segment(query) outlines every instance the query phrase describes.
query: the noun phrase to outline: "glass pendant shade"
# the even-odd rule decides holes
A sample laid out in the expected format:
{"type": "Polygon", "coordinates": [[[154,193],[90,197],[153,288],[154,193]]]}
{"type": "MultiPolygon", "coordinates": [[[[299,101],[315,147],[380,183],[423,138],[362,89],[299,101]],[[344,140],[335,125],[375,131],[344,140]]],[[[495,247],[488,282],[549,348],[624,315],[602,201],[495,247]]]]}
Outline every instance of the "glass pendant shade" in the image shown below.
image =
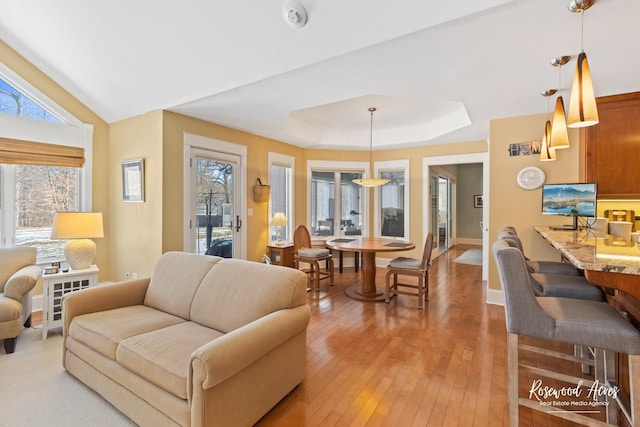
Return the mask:
{"type": "Polygon", "coordinates": [[[599,119],[597,109],[595,96],[588,61],[585,52],[581,52],[578,57],[572,88],[567,125],[568,127],[573,128],[591,126],[599,123],[599,119]]]}
{"type": "Polygon", "coordinates": [[[549,144],[550,137],[552,130],[552,126],[550,121],[546,121],[545,128],[541,145],[540,158],[541,161],[551,161],[556,160],[556,154],[555,149],[551,148],[549,144]]]}
{"type": "MultiPolygon", "coordinates": [[[[353,183],[360,185],[364,187],[377,187],[386,184],[390,181],[389,179],[377,178],[361,178],[352,180],[353,183]]],[[[370,164],[374,163],[373,162],[372,147],[373,119],[373,114],[376,110],[376,108],[372,107],[367,110],[370,112],[371,119],[370,124],[370,164]]]]}
{"type": "Polygon", "coordinates": [[[571,147],[570,146],[567,125],[565,117],[563,98],[559,96],[556,101],[555,109],[554,113],[549,142],[549,148],[556,150],[557,149],[562,149],[571,147]]]}

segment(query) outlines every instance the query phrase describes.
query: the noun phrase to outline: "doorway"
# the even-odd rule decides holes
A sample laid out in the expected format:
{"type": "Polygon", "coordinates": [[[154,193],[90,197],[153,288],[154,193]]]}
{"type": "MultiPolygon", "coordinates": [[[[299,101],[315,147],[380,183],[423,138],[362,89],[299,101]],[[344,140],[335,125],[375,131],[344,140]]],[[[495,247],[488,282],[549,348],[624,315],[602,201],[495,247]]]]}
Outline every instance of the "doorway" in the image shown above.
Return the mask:
{"type": "Polygon", "coordinates": [[[246,219],[242,213],[245,202],[242,190],[242,184],[245,180],[245,159],[241,149],[239,153],[233,153],[233,144],[193,135],[193,137],[205,139],[209,146],[203,149],[203,141],[197,141],[199,146],[187,144],[188,134],[185,134],[185,150],[184,215],[185,219],[184,250],[188,252],[230,258],[246,258],[246,236],[244,224],[246,219]]]}
{"type": "MultiPolygon", "coordinates": [[[[433,187],[439,190],[439,179],[434,182],[433,176],[441,176],[434,170],[449,165],[457,165],[478,163],[482,165],[482,222],[482,271],[482,280],[488,281],[489,251],[488,224],[489,200],[489,162],[488,153],[473,153],[469,154],[427,157],[423,158],[423,176],[430,179],[423,188],[423,235],[432,230],[437,230],[438,221],[435,207],[438,203],[438,196],[433,187]]],[[[455,228],[455,222],[451,216],[447,222],[449,238],[455,240],[449,244],[456,244],[455,228]]],[[[450,201],[453,202],[452,194],[456,194],[455,184],[449,196],[450,201]]],[[[439,247],[435,245],[433,257],[438,253],[439,247]]],[[[437,231],[433,231],[435,239],[437,231]]]]}

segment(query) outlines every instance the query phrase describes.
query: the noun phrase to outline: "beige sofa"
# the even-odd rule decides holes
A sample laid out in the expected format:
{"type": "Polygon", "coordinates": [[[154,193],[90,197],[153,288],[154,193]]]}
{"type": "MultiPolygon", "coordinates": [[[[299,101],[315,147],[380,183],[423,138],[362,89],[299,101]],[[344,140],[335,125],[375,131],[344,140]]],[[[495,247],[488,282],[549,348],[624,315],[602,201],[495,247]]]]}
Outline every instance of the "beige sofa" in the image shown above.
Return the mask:
{"type": "Polygon", "coordinates": [[[194,426],[247,426],[255,423],[303,380],[306,370],[306,331],[311,316],[306,300],[306,275],[294,269],[252,262],[169,251],[158,260],[150,278],[99,286],[67,295],[63,302],[64,326],[64,365],[67,370],[102,396],[138,424],[152,426],[171,425],[194,426]]]}

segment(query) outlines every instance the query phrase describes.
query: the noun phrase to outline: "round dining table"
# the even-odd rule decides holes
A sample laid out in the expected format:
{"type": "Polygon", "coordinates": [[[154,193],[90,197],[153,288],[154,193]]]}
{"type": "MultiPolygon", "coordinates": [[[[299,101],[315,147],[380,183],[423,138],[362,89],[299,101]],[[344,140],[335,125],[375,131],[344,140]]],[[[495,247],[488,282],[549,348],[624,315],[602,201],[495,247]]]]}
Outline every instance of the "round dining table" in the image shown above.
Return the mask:
{"type": "Polygon", "coordinates": [[[362,268],[363,278],[361,287],[350,288],[345,291],[346,295],[354,299],[365,301],[380,301],[384,299],[384,293],[378,291],[375,283],[376,269],[375,257],[377,252],[390,252],[410,250],[415,248],[415,244],[397,239],[377,237],[349,237],[337,238],[326,242],[326,247],[332,250],[356,252],[361,252],[363,261],[362,268]]]}

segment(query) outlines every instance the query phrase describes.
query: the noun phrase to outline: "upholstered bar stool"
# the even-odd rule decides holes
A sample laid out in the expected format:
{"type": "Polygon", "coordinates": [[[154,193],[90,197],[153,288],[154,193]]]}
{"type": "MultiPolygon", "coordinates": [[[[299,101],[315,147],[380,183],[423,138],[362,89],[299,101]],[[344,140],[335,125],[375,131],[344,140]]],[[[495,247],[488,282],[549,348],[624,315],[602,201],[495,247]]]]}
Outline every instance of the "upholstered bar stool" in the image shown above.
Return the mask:
{"type": "Polygon", "coordinates": [[[524,252],[522,242],[514,228],[510,227],[505,227],[499,232],[498,237],[500,239],[510,239],[515,242],[525,258],[528,268],[532,273],[553,274],[558,274],[578,276],[580,275],[580,271],[572,265],[570,264],[557,261],[537,261],[529,259],[524,252]]]}
{"type": "MultiPolygon", "coordinates": [[[[557,274],[530,273],[532,272],[525,260],[530,283],[536,296],[547,296],[582,299],[596,301],[604,301],[605,297],[603,292],[599,287],[594,285],[589,282],[582,276],[557,274]]],[[[508,246],[517,249],[522,253],[520,249],[521,246],[513,239],[505,237],[500,239],[508,246]]]]}
{"type": "Polygon", "coordinates": [[[614,389],[613,374],[609,368],[614,364],[609,360],[612,352],[629,354],[629,366],[630,402],[628,406],[622,403],[619,395],[615,398],[606,397],[610,408],[618,405],[632,427],[640,424],[640,349],[640,332],[607,303],[577,299],[552,297],[535,297],[524,257],[518,249],[510,246],[506,241],[498,240],[493,245],[492,249],[505,295],[506,324],[508,335],[508,374],[509,378],[508,393],[510,426],[518,427],[519,406],[523,406],[584,425],[616,425],[616,411],[606,410],[607,423],[602,423],[590,417],[575,412],[559,410],[551,411],[537,400],[527,397],[518,397],[518,376],[520,371],[577,385],[582,380],[582,387],[590,387],[595,383],[589,379],[576,377],[563,372],[520,364],[519,350],[581,363],[594,363],[572,355],[530,345],[524,345],[519,342],[521,335],[551,341],[596,348],[599,354],[604,354],[604,372],[602,380],[608,389],[614,389]]]}

